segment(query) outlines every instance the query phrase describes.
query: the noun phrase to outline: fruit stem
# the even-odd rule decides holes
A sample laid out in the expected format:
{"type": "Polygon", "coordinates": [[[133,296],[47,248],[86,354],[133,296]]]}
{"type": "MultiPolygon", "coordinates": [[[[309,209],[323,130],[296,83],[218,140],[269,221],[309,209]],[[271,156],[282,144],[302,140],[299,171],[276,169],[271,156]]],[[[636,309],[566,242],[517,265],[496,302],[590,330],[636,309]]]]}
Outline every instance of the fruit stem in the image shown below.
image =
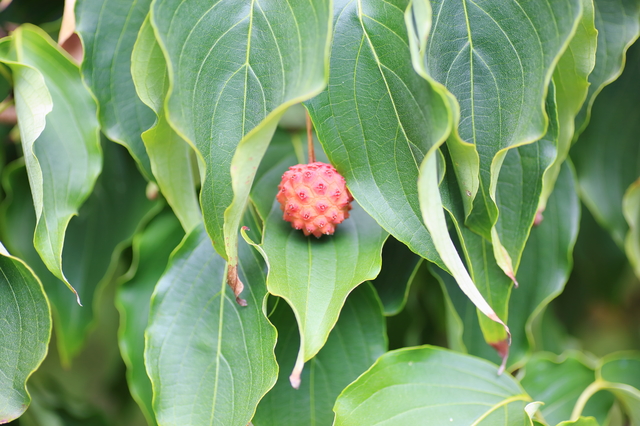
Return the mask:
{"type": "Polygon", "coordinates": [[[312,123],[308,112],[305,112],[306,116],[307,139],[308,145],[308,163],[310,164],[315,162],[315,155],[313,139],[312,128],[312,123]]]}

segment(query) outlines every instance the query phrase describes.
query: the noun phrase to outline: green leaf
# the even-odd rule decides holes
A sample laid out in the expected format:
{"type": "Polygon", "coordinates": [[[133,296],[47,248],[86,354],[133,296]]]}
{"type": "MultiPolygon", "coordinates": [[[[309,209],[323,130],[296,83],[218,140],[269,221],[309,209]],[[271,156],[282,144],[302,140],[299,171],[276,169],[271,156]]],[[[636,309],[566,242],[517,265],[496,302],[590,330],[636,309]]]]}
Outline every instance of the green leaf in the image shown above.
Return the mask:
{"type": "Polygon", "coordinates": [[[99,104],[99,118],[102,130],[108,138],[125,146],[137,162],[146,179],[152,179],[150,163],[140,135],[154,124],[154,113],[144,105],[136,95],[131,74],[131,60],[132,50],[139,30],[148,13],[151,0],[128,1],[124,0],[77,0],[75,11],[76,21],[76,28],[83,42],[84,58],[82,65],[83,77],[93,92],[99,104]]]}
{"type": "Polygon", "coordinates": [[[80,210],[78,217],[71,221],[66,237],[63,258],[64,271],[71,281],[77,283],[77,290],[87,302],[82,308],[71,299],[56,277],[49,273],[39,258],[30,239],[35,225],[24,169],[17,164],[6,171],[4,186],[12,195],[5,204],[4,233],[8,247],[26,261],[43,282],[53,308],[58,346],[63,364],[67,365],[82,347],[93,322],[96,299],[100,296],[103,285],[111,279],[121,252],[130,242],[138,227],[148,216],[156,214],[159,204],[148,200],[145,195],[146,182],[140,175],[127,151],[118,145],[109,142],[104,144],[105,166],[92,194],[80,210]]]}
{"type": "Polygon", "coordinates": [[[548,304],[563,291],[573,265],[573,248],[577,238],[580,219],[580,204],[577,196],[573,174],[570,165],[565,162],[557,179],[554,190],[548,201],[544,220],[537,226],[533,228],[524,251],[519,271],[520,287],[512,291],[509,303],[509,325],[513,334],[510,361],[510,369],[517,368],[541,342],[534,342],[533,327],[548,304]]]}
{"type": "Polygon", "coordinates": [[[167,121],[164,106],[169,83],[165,59],[147,17],[140,30],[137,41],[133,48],[131,69],[134,83],[140,99],[157,113],[157,119],[155,125],[141,135],[148,154],[151,168],[162,193],[180,221],[186,232],[194,228],[202,219],[195,189],[193,152],[189,145],[173,130],[167,121]]]}
{"type": "Polygon", "coordinates": [[[331,161],[345,178],[354,197],[378,223],[417,254],[450,269],[468,293],[487,315],[499,320],[477,291],[454,248],[446,228],[437,186],[434,191],[425,191],[424,185],[418,201],[418,188],[412,184],[420,174],[422,182],[431,183],[437,180],[435,151],[448,135],[455,111],[449,109],[454,103],[441,85],[432,80],[422,63],[428,30],[431,24],[431,12],[428,3],[420,1],[408,8],[410,2],[384,3],[367,1],[345,2],[336,5],[330,81],[327,90],[307,103],[320,139],[331,161]],[[408,67],[409,62],[414,65],[415,71],[408,67]],[[427,169],[431,174],[425,179],[427,169]]]}
{"type": "Polygon", "coordinates": [[[636,275],[640,278],[640,179],[635,182],[627,189],[623,198],[623,202],[622,207],[625,218],[629,226],[629,230],[625,240],[625,248],[629,262],[633,265],[636,275]]]}
{"type": "Polygon", "coordinates": [[[42,285],[31,269],[24,262],[10,255],[4,247],[0,244],[0,317],[2,328],[0,335],[0,424],[7,423],[21,416],[30,404],[31,398],[26,387],[26,381],[39,366],[46,355],[51,332],[51,312],[42,285]]]}
{"type": "Polygon", "coordinates": [[[595,11],[595,22],[598,32],[596,58],[596,63],[593,71],[589,76],[589,89],[586,101],[583,105],[575,121],[575,140],[581,134],[589,123],[592,107],[597,96],[604,87],[617,79],[621,74],[625,64],[625,55],[628,49],[640,35],[640,3],[634,0],[593,0],[595,11]]]}
{"type": "MultiPolygon", "coordinates": [[[[436,188],[435,171],[431,171],[431,180],[422,175],[418,184],[421,191],[428,191],[435,197],[442,200],[442,204],[448,213],[458,234],[461,251],[465,256],[469,273],[458,257],[456,268],[448,268],[453,272],[457,285],[438,268],[432,267],[432,272],[439,276],[446,297],[453,301],[454,310],[462,311],[475,316],[475,310],[455,287],[459,287],[483,315],[477,314],[485,340],[497,350],[502,360],[502,367],[506,366],[510,336],[508,328],[502,321],[507,320],[508,302],[513,281],[504,274],[492,256],[493,250],[491,243],[464,226],[464,209],[457,178],[453,172],[453,166],[447,148],[443,147],[446,168],[450,172],[445,174],[440,186],[436,188]],[[463,281],[465,285],[459,285],[463,281]]],[[[435,232],[443,235],[448,227],[443,214],[438,225],[433,226],[435,232]]],[[[453,242],[448,241],[450,256],[459,256],[453,242]]],[[[480,352],[494,360],[496,356],[486,351],[486,345],[482,344],[480,352]]]]}
{"type": "MultiPolygon", "coordinates": [[[[540,409],[544,418],[549,424],[554,425],[571,417],[574,406],[585,389],[591,385],[595,379],[594,362],[581,353],[570,352],[559,357],[546,353],[538,353],[534,355],[524,368],[524,376],[521,380],[521,384],[525,389],[535,400],[544,402],[540,409]]],[[[588,414],[597,417],[600,422],[604,422],[613,403],[611,395],[601,393],[591,401],[588,410],[588,414]]]]}
{"type": "Polygon", "coordinates": [[[572,426],[570,425],[577,426],[599,426],[599,424],[594,417],[580,417],[578,420],[574,421],[564,421],[557,424],[557,426],[572,426]]]}
{"type": "Polygon", "coordinates": [[[277,368],[273,351],[276,341],[276,331],[267,320],[264,311],[266,293],[264,265],[258,253],[245,244],[240,244],[240,275],[247,284],[244,295],[249,302],[247,307],[239,307],[234,300],[234,293],[226,284],[226,262],[215,251],[203,226],[197,226],[183,241],[173,254],[167,270],[157,285],[152,298],[149,325],[146,334],[145,360],[154,391],[154,408],[159,424],[165,425],[202,424],[216,424],[246,426],[253,415],[258,402],[276,381],[277,368]]]}
{"type": "Polygon", "coordinates": [[[460,105],[460,118],[456,132],[448,142],[460,184],[467,225],[491,241],[491,230],[498,216],[496,205],[496,187],[502,164],[509,149],[536,141],[546,133],[548,121],[545,112],[546,93],[555,65],[574,34],[582,12],[581,0],[547,1],[515,1],[506,3],[500,0],[461,3],[447,0],[433,1],[434,23],[426,50],[426,68],[436,80],[442,82],[457,99],[460,105]],[[478,152],[473,155],[470,145],[478,152]]]}
{"type": "Polygon", "coordinates": [[[35,227],[34,244],[44,263],[50,271],[76,293],[79,304],[80,298],[70,282],[78,286],[82,283],[67,280],[62,267],[62,255],[67,225],[90,194],[100,171],[102,158],[95,102],[83,84],[78,68],[40,28],[25,24],[14,31],[11,37],[11,58],[4,51],[2,61],[12,69],[15,89],[16,107],[37,222],[35,227]]]}
{"type": "Polygon", "coordinates": [[[323,349],[305,365],[302,374],[302,386],[297,390],[292,388],[288,379],[288,374],[294,366],[299,346],[299,335],[294,314],[284,301],[280,301],[270,319],[277,328],[279,337],[276,349],[276,355],[280,368],[278,381],[273,389],[263,398],[252,421],[255,426],[272,425],[278,426],[284,424],[328,426],[332,425],[334,416],[332,409],[337,397],[343,389],[374,363],[387,349],[385,320],[382,314],[380,302],[370,284],[363,284],[355,289],[349,296],[340,314],[340,318],[331,332],[323,349]]]}
{"type": "Polygon", "coordinates": [[[335,426],[386,424],[422,424],[428,418],[430,423],[441,425],[492,425],[496,424],[525,425],[531,424],[524,408],[531,399],[509,374],[497,375],[497,366],[478,358],[431,346],[423,346],[389,352],[380,358],[371,368],[345,389],[339,397],[334,408],[336,415],[335,426]]]}
{"type": "MultiPolygon", "coordinates": [[[[334,39],[331,54],[331,71],[327,89],[307,104],[319,138],[331,162],[346,179],[350,191],[361,206],[385,229],[419,255],[444,266],[422,220],[416,184],[420,165],[428,151],[433,150],[444,141],[449,132],[451,119],[446,96],[442,87],[432,84],[409,67],[412,62],[409,42],[422,43],[424,38],[408,33],[405,13],[410,1],[383,2],[367,0],[355,1],[340,0],[335,2],[334,19],[334,39]]],[[[425,12],[417,25],[417,31],[429,26],[429,15],[425,12]]],[[[421,4],[423,8],[428,8],[428,3],[421,4]]]]}
{"type": "Polygon", "coordinates": [[[300,376],[305,362],[312,358],[324,345],[339,316],[342,307],[348,294],[361,283],[376,277],[381,267],[381,250],[388,235],[355,201],[349,218],[340,224],[335,234],[318,239],[306,237],[298,230],[293,229],[290,223],[283,220],[279,203],[275,201],[266,222],[261,250],[269,266],[267,286],[270,293],[284,298],[294,311],[299,326],[301,343],[295,366],[290,378],[292,385],[297,388],[300,383],[300,376]]]}
{"type": "Polygon", "coordinates": [[[279,118],[289,106],[310,98],[324,88],[327,68],[325,58],[328,52],[331,28],[331,2],[327,0],[314,0],[307,2],[252,1],[250,5],[225,1],[195,3],[186,8],[181,0],[158,0],[153,3],[151,17],[158,41],[165,53],[169,70],[170,88],[167,104],[167,118],[176,131],[195,147],[205,166],[200,197],[206,228],[218,252],[229,261],[230,283],[238,296],[243,284],[235,278],[238,228],[256,170],[274,132],[279,118]]]}
{"type": "Polygon", "coordinates": [[[383,305],[385,315],[390,316],[398,314],[405,306],[409,292],[409,289],[419,268],[422,263],[422,259],[409,250],[407,246],[390,236],[384,245],[382,253],[382,268],[380,273],[372,283],[378,294],[383,305]]]}
{"type": "Polygon", "coordinates": [[[596,51],[598,32],[595,27],[594,7],[593,0],[582,0],[583,10],[582,18],[574,36],[566,50],[560,59],[553,74],[553,84],[555,88],[559,132],[557,136],[557,154],[551,167],[545,172],[543,190],[538,209],[540,213],[544,212],[549,197],[553,191],[554,186],[564,162],[567,158],[575,130],[575,119],[583,106],[590,88],[589,78],[596,64],[596,51]]]}
{"type": "Polygon", "coordinates": [[[150,299],[156,284],[165,270],[170,254],[179,243],[184,235],[180,223],[170,211],[165,211],[151,221],[143,231],[135,236],[133,242],[134,259],[131,269],[122,279],[116,295],[116,303],[121,315],[119,338],[120,351],[127,366],[127,379],[131,393],[143,412],[149,425],[156,425],[152,404],[153,395],[151,382],[147,375],[144,362],[144,333],[148,323],[150,299]]]}
{"type": "Polygon", "coordinates": [[[593,117],[590,123],[570,153],[575,165],[582,199],[599,223],[610,232],[620,247],[624,247],[624,241],[629,228],[622,211],[622,204],[625,191],[640,175],[640,164],[637,160],[640,156],[640,145],[637,140],[640,129],[640,106],[637,101],[636,93],[640,92],[640,82],[637,77],[640,73],[640,44],[635,44],[628,53],[626,70],[618,80],[603,90],[593,108],[593,117]]]}

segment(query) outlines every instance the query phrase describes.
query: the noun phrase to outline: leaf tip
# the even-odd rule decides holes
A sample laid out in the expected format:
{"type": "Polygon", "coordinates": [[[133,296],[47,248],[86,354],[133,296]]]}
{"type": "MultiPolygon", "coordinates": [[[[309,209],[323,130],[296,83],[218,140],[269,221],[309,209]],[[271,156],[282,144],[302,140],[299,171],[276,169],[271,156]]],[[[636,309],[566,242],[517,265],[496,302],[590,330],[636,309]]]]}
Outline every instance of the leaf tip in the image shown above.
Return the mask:
{"type": "Polygon", "coordinates": [[[297,360],[293,370],[289,378],[292,387],[297,390],[300,386],[301,382],[301,374],[304,367],[304,362],[299,356],[297,360]]]}
{"type": "Polygon", "coordinates": [[[502,362],[498,370],[498,375],[502,375],[505,370],[508,357],[509,353],[510,341],[510,337],[506,339],[498,342],[490,343],[491,346],[497,351],[498,355],[502,358],[502,362]]]}

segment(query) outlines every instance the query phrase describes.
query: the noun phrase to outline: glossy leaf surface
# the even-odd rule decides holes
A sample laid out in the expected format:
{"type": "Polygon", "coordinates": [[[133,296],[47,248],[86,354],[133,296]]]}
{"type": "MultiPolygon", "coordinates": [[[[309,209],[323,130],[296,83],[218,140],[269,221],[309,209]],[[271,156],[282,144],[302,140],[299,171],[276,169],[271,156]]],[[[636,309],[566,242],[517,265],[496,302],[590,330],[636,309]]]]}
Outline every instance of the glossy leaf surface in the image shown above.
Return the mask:
{"type": "Polygon", "coordinates": [[[291,380],[294,387],[299,384],[299,375],[305,362],[312,358],[322,347],[337,320],[347,295],[360,283],[375,278],[380,271],[382,246],[388,235],[361,207],[354,203],[349,218],[339,225],[334,235],[318,238],[304,236],[301,231],[293,229],[290,223],[283,220],[279,203],[275,202],[270,214],[266,220],[262,249],[269,265],[267,284],[270,293],[284,298],[292,308],[297,319],[301,338],[299,353],[291,380]]]}
{"type": "Polygon", "coordinates": [[[496,424],[529,425],[530,421],[523,408],[532,400],[509,374],[497,375],[497,366],[474,357],[431,346],[424,346],[393,351],[379,358],[375,365],[342,392],[335,406],[336,418],[335,425],[394,424],[419,424],[428,418],[433,424],[469,425],[491,425],[496,424]]]}
{"type": "Polygon", "coordinates": [[[280,116],[288,106],[310,98],[325,86],[325,59],[331,24],[331,3],[327,0],[313,0],[306,2],[265,1],[248,3],[219,0],[215,2],[195,2],[185,8],[181,0],[161,0],[153,2],[152,21],[159,42],[165,52],[170,80],[170,91],[167,103],[167,119],[177,131],[196,148],[205,165],[201,195],[201,200],[206,228],[218,252],[235,265],[238,228],[255,172],[274,131],[280,116]]]}
{"type": "MultiPolygon", "coordinates": [[[[412,63],[409,47],[410,40],[404,15],[409,1],[387,3],[374,1],[335,1],[334,33],[329,84],[324,92],[307,103],[320,140],[331,162],[345,178],[351,192],[360,205],[384,228],[420,256],[442,264],[426,227],[423,223],[415,183],[418,177],[419,167],[428,151],[442,142],[448,133],[450,120],[447,102],[442,93],[408,66],[412,63]]],[[[426,17],[419,22],[420,29],[430,24],[426,17]]]]}
{"type": "Polygon", "coordinates": [[[266,293],[264,264],[259,254],[246,244],[241,243],[240,270],[241,279],[247,283],[243,296],[249,304],[243,308],[236,304],[233,292],[226,284],[226,261],[216,253],[202,224],[193,230],[183,241],[171,258],[168,268],[156,287],[152,300],[146,339],[145,361],[154,391],[154,410],[160,425],[215,424],[246,426],[252,417],[259,401],[276,381],[277,368],[273,351],[276,340],[275,330],[265,317],[264,308],[266,293]]]}
{"type": "Polygon", "coordinates": [[[491,231],[498,213],[495,203],[495,191],[502,164],[508,149],[536,141],[546,133],[547,121],[544,104],[548,86],[556,63],[572,37],[581,14],[580,0],[552,1],[515,1],[506,3],[498,0],[461,3],[448,0],[433,1],[434,21],[426,52],[426,67],[433,77],[445,85],[457,99],[460,106],[460,120],[457,127],[459,137],[448,140],[460,184],[461,194],[472,194],[464,197],[466,223],[486,238],[491,240],[491,231]],[[469,145],[473,145],[477,154],[472,156],[469,145]]]}
{"type": "Polygon", "coordinates": [[[0,321],[3,325],[0,335],[0,424],[7,423],[22,415],[32,401],[26,387],[27,379],[40,365],[46,354],[51,332],[51,315],[49,305],[40,282],[30,269],[19,259],[10,255],[0,243],[0,321]]]}

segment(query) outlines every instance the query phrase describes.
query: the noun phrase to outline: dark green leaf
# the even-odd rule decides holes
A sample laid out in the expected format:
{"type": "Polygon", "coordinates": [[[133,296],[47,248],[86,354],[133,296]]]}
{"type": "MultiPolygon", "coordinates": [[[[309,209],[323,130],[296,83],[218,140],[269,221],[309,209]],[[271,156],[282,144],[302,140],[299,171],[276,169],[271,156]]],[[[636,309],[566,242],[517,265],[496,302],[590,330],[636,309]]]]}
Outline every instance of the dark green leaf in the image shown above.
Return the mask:
{"type": "Polygon", "coordinates": [[[517,368],[540,342],[535,342],[533,338],[533,325],[549,303],[562,292],[567,281],[573,265],[573,249],[577,236],[580,217],[580,207],[572,171],[566,162],[561,170],[544,214],[544,220],[537,226],[533,228],[525,249],[519,271],[520,287],[512,291],[509,303],[509,324],[513,336],[510,361],[511,368],[517,368]]]}
{"type": "Polygon", "coordinates": [[[131,59],[132,51],[139,29],[148,13],[151,0],[77,0],[75,11],[77,30],[83,42],[84,58],[82,65],[83,76],[99,103],[99,117],[103,132],[108,138],[125,146],[138,163],[141,171],[148,179],[152,179],[149,159],[140,135],[154,124],[154,113],[144,105],[136,95],[131,74],[131,59]]]}
{"type": "Polygon", "coordinates": [[[547,201],[553,189],[563,164],[568,155],[575,131],[575,120],[584,104],[590,87],[589,78],[596,64],[596,55],[598,32],[595,27],[594,7],[593,0],[582,0],[583,12],[580,23],[567,49],[559,60],[553,75],[553,85],[555,89],[559,131],[557,137],[557,154],[553,163],[544,176],[544,186],[539,205],[539,212],[545,211],[547,201]]]}
{"type": "Polygon", "coordinates": [[[582,199],[601,225],[609,231],[620,247],[624,246],[625,237],[629,230],[629,226],[624,217],[622,205],[625,192],[640,175],[640,144],[637,139],[640,132],[640,106],[637,101],[636,93],[640,93],[640,44],[636,44],[629,49],[625,71],[618,80],[603,90],[593,108],[593,117],[590,123],[570,153],[575,165],[582,199]]]}
{"type": "Polygon", "coordinates": [[[180,242],[184,234],[179,222],[170,211],[166,211],[152,220],[142,232],[134,237],[133,244],[134,259],[131,270],[123,278],[117,292],[116,301],[121,316],[119,338],[119,344],[122,355],[128,368],[127,377],[131,394],[138,403],[150,426],[156,424],[152,406],[152,387],[145,368],[144,359],[144,333],[148,323],[150,299],[156,284],[164,271],[172,251],[180,242]]]}
{"type": "Polygon", "coordinates": [[[593,71],[589,76],[589,89],[586,101],[582,107],[575,121],[576,139],[583,132],[590,120],[592,106],[597,96],[604,87],[618,78],[624,69],[626,51],[640,35],[640,3],[635,0],[593,0],[595,11],[595,25],[598,31],[596,58],[596,63],[593,71]]]}
{"type": "MultiPolygon", "coordinates": [[[[420,165],[427,152],[443,142],[449,132],[450,115],[446,98],[441,87],[436,87],[415,72],[410,66],[412,59],[409,48],[410,40],[405,19],[405,10],[409,4],[408,0],[390,2],[341,0],[335,2],[334,21],[334,38],[331,56],[331,72],[327,90],[307,103],[320,140],[329,158],[346,180],[350,190],[357,201],[381,226],[419,255],[433,261],[441,262],[426,227],[422,222],[416,182],[420,165]]],[[[428,17],[422,16],[417,25],[420,30],[429,26],[428,17]]]]}
{"type": "Polygon", "coordinates": [[[20,417],[30,404],[31,398],[26,388],[27,379],[40,365],[46,354],[51,332],[51,315],[49,305],[40,282],[31,270],[19,259],[10,255],[0,243],[0,271],[2,275],[0,279],[0,321],[2,328],[0,335],[0,424],[7,423],[16,418],[20,417]]]}
{"type": "Polygon", "coordinates": [[[183,241],[172,257],[168,268],[158,284],[152,298],[149,325],[146,334],[145,359],[154,390],[154,407],[159,425],[211,424],[246,426],[253,415],[258,402],[276,381],[277,368],[273,351],[276,339],[275,330],[265,317],[264,309],[266,293],[264,264],[259,254],[246,244],[240,244],[239,274],[247,284],[244,295],[249,305],[243,308],[236,304],[233,292],[226,284],[226,262],[215,251],[203,226],[197,226],[183,241]]]}
{"type": "Polygon", "coordinates": [[[487,0],[479,2],[459,2],[448,0],[433,1],[434,23],[427,46],[426,67],[435,79],[443,83],[457,99],[460,105],[460,120],[457,124],[457,131],[448,141],[464,204],[465,223],[488,239],[492,238],[491,231],[498,216],[496,205],[496,186],[502,164],[509,149],[536,141],[546,134],[548,122],[545,112],[545,102],[548,86],[556,64],[575,32],[582,12],[580,0],[550,1],[546,0],[505,2],[500,0],[487,0]]]}
{"type": "Polygon", "coordinates": [[[629,261],[633,265],[636,275],[640,278],[640,178],[628,188],[623,198],[623,213],[630,228],[625,240],[625,248],[629,261]]]}
{"type": "Polygon", "coordinates": [[[387,240],[383,248],[382,255],[382,268],[379,275],[372,282],[382,302],[385,315],[396,315],[403,309],[406,302],[411,284],[422,262],[421,258],[412,253],[407,246],[390,236],[387,240]]]}
{"type": "Polygon", "coordinates": [[[167,102],[167,117],[172,126],[197,149],[204,166],[201,200],[206,228],[218,252],[229,260],[232,273],[236,263],[238,228],[256,170],[274,132],[279,118],[287,107],[316,95],[326,84],[326,57],[331,25],[331,2],[327,0],[311,0],[307,2],[285,2],[270,0],[250,3],[217,1],[190,3],[190,7],[183,7],[183,0],[160,0],[153,2],[151,20],[167,60],[171,88],[167,102]]]}
{"type": "Polygon", "coordinates": [[[349,296],[340,314],[339,320],[331,332],[323,349],[305,365],[302,374],[302,386],[297,390],[292,388],[289,382],[288,376],[295,363],[299,346],[299,334],[294,314],[284,301],[280,301],[275,311],[269,318],[278,329],[279,340],[275,350],[280,369],[278,381],[275,386],[262,400],[252,422],[255,426],[272,425],[293,425],[302,426],[307,425],[328,426],[332,425],[334,416],[332,409],[337,397],[344,388],[374,363],[376,359],[386,351],[386,339],[385,320],[382,314],[380,302],[370,284],[363,284],[355,289],[349,296]]]}

